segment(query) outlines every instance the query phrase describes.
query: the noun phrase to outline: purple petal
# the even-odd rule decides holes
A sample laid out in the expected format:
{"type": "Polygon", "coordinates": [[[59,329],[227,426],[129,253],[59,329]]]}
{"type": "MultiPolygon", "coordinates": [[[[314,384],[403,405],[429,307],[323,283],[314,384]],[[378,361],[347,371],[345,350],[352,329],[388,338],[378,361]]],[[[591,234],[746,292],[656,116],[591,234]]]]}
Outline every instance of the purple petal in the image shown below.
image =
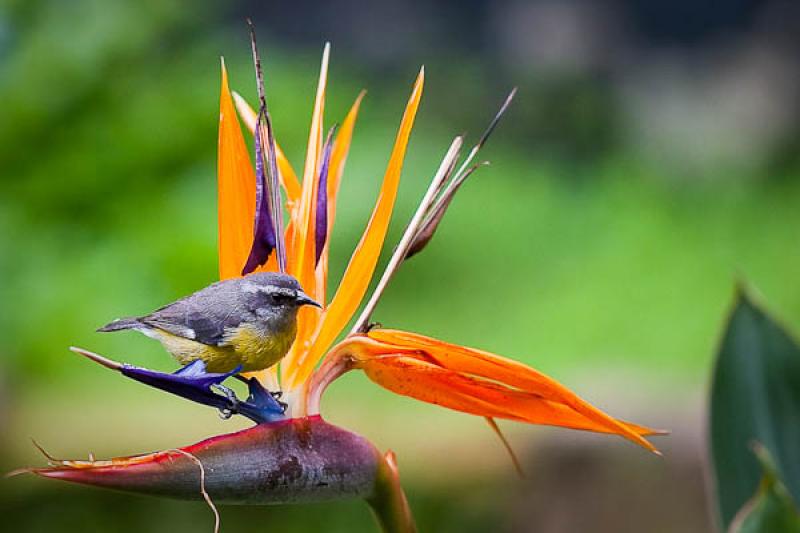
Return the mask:
{"type": "Polygon", "coordinates": [[[276,146],[269,113],[267,106],[263,75],[255,37],[255,31],[251,24],[250,31],[252,52],[256,76],[258,93],[260,104],[258,119],[256,126],[256,149],[257,169],[261,165],[260,176],[258,182],[261,188],[260,197],[262,201],[266,189],[268,207],[263,210],[259,208],[258,212],[265,221],[262,225],[264,227],[268,218],[271,225],[271,232],[265,227],[259,237],[259,225],[257,224],[253,248],[245,269],[245,273],[266,262],[272,247],[276,249],[277,262],[280,272],[284,273],[286,269],[286,256],[283,225],[283,209],[280,191],[279,174],[276,156],[276,146]],[[264,171],[265,155],[267,164],[266,177],[264,171]],[[264,239],[271,239],[265,246],[264,239]],[[266,148],[262,145],[266,141],[266,148]]]}
{"type": "Polygon", "coordinates": [[[267,180],[264,165],[264,156],[262,148],[261,127],[264,113],[260,113],[255,129],[256,205],[255,219],[253,244],[247,261],[242,271],[242,275],[246,275],[267,262],[269,256],[276,245],[276,236],[270,209],[270,200],[268,196],[267,180]]]}
{"type": "Polygon", "coordinates": [[[270,212],[272,216],[272,224],[275,234],[275,244],[278,264],[280,272],[286,273],[286,251],[283,218],[283,205],[280,190],[279,169],[277,164],[276,151],[276,146],[270,116],[266,106],[266,101],[264,101],[264,123],[266,131],[268,146],[267,152],[268,172],[267,188],[270,205],[270,212]]]}
{"type": "Polygon", "coordinates": [[[328,198],[327,189],[329,168],[333,142],[332,142],[337,126],[334,126],[329,132],[324,146],[317,190],[316,207],[315,232],[315,266],[319,261],[323,250],[326,243],[328,230],[328,198]]]}
{"type": "Polygon", "coordinates": [[[408,259],[422,251],[428,244],[433,237],[456,193],[470,175],[482,165],[478,164],[470,168],[454,180],[437,201],[421,225],[414,237],[405,258],[408,259]]]}

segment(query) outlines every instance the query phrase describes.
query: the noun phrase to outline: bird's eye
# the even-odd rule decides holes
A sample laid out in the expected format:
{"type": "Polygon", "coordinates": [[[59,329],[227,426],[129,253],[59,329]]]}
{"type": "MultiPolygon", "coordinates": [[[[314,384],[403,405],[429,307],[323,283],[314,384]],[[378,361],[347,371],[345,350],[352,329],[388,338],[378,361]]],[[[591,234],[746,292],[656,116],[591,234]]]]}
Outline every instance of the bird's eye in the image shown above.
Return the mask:
{"type": "Polygon", "coordinates": [[[283,304],[287,302],[291,299],[291,295],[284,293],[273,293],[272,295],[272,299],[275,304],[283,304]]]}

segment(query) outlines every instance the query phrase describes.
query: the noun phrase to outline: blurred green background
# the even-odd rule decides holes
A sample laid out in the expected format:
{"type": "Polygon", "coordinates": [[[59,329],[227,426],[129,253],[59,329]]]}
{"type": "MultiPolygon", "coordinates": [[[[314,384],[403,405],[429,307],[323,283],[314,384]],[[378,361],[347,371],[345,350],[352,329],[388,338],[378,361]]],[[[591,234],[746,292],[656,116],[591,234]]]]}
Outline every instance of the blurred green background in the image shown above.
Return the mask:
{"type": "MultiPolygon", "coordinates": [[[[98,335],[93,330],[117,316],[144,313],[216,280],[216,140],[220,55],[226,58],[233,87],[252,99],[255,92],[244,17],[254,17],[263,49],[268,90],[277,136],[297,169],[302,163],[322,45],[333,42],[325,124],[341,120],[360,89],[368,88],[344,178],[332,253],[334,279],[340,275],[369,216],[411,82],[422,62],[427,70],[425,93],[408,154],[389,244],[395,242],[454,134],[465,132],[474,142],[512,85],[520,86],[517,99],[482,155],[493,162],[465,185],[429,249],[401,269],[374,317],[380,322],[518,358],[558,379],[613,415],[673,431],[658,441],[667,458],[652,457],[619,439],[557,429],[503,424],[526,464],[528,479],[518,480],[503,449],[481,420],[391,395],[356,374],[345,377],[328,391],[322,414],[397,453],[408,494],[422,531],[708,531],[711,527],[703,485],[706,392],[712,356],[737,278],[749,280],[788,324],[800,325],[800,99],[800,12],[792,2],[522,1],[299,2],[290,6],[251,2],[6,0],[0,6],[0,411],[0,468],[43,464],[28,438],[32,436],[56,456],[111,456],[167,448],[247,425],[243,421],[220,421],[213,412],[128,382],[67,352],[74,344],[132,363],[168,371],[174,366],[157,345],[134,334],[98,335]]],[[[212,528],[211,514],[203,505],[122,495],[30,478],[0,481],[0,514],[17,531],[194,531],[212,528]]],[[[222,508],[223,531],[374,531],[366,505],[353,502],[308,507],[222,508]]]]}

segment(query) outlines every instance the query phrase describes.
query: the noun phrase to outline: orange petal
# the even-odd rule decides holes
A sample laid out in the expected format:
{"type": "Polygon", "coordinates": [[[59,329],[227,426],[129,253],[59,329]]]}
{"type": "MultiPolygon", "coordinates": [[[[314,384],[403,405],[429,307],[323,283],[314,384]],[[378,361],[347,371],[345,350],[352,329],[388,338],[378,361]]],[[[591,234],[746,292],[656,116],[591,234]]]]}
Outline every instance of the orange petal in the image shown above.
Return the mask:
{"type": "Polygon", "coordinates": [[[361,335],[350,336],[335,347],[328,356],[348,361],[351,367],[362,368],[373,381],[394,392],[453,409],[485,417],[500,418],[538,424],[552,425],[597,432],[617,434],[657,453],[654,447],[642,437],[663,432],[614,419],[580,399],[571,391],[551,379],[520,363],[487,353],[449,344],[430,338],[406,332],[376,329],[369,332],[369,336],[361,335]],[[430,348],[440,346],[480,353],[483,359],[493,360],[494,366],[472,366],[457,359],[443,364],[444,357],[430,348]],[[506,372],[497,372],[494,367],[503,367],[509,363],[518,372],[532,372],[540,379],[528,383],[531,387],[518,387],[510,383],[506,372]],[[406,339],[402,344],[391,344],[389,337],[406,339]],[[419,338],[419,342],[413,343],[407,339],[419,338]]]}
{"type": "Polygon", "coordinates": [[[322,297],[319,301],[326,301],[327,287],[328,261],[330,239],[335,218],[337,198],[342,175],[351,143],[354,128],[361,102],[366,92],[361,90],[344,120],[334,143],[331,159],[327,191],[328,221],[326,243],[324,247],[317,266],[317,286],[322,297]]]}
{"type": "MultiPolygon", "coordinates": [[[[317,178],[322,144],[322,131],[330,45],[326,43],[323,53],[317,90],[311,124],[303,178],[302,191],[299,204],[292,213],[293,229],[287,236],[291,236],[291,244],[288,248],[288,272],[297,278],[306,293],[323,304],[325,299],[320,297],[315,272],[315,224],[316,198],[318,182],[317,178]]],[[[316,328],[320,319],[320,310],[307,306],[298,310],[297,325],[297,339],[286,356],[281,366],[282,375],[287,376],[293,372],[299,359],[307,350],[306,342],[316,328]]]]}
{"type": "Polygon", "coordinates": [[[378,329],[370,332],[369,336],[381,341],[409,348],[413,347],[421,349],[440,366],[461,373],[478,376],[498,382],[539,396],[544,399],[564,404],[601,426],[605,426],[612,432],[619,433],[638,442],[641,438],[638,434],[608,415],[593,406],[553,379],[521,363],[483,351],[448,343],[424,336],[403,331],[378,329]]]}
{"type": "Polygon", "coordinates": [[[244,140],[229,89],[227,72],[223,60],[221,68],[222,74],[220,104],[220,115],[218,145],[218,226],[220,279],[226,279],[240,276],[252,243],[255,207],[255,177],[248,150],[244,140]]]}
{"type": "MultiPolygon", "coordinates": [[[[296,174],[281,148],[276,141],[276,158],[279,170],[281,184],[285,191],[287,196],[287,201],[290,209],[295,205],[301,194],[301,188],[296,174]]],[[[239,115],[252,135],[254,133],[257,117],[256,113],[243,97],[236,92],[232,91],[234,102],[239,115]]]]}
{"type": "Polygon", "coordinates": [[[303,382],[310,374],[317,362],[351,318],[358,307],[367,289],[375,269],[386,234],[398,189],[400,175],[406,150],[424,86],[424,67],[418,75],[404,113],[385,175],[377,203],[374,208],[366,229],[351,258],[335,295],[324,313],[321,325],[315,340],[302,361],[294,362],[290,369],[294,374],[290,383],[295,384],[303,382]]]}

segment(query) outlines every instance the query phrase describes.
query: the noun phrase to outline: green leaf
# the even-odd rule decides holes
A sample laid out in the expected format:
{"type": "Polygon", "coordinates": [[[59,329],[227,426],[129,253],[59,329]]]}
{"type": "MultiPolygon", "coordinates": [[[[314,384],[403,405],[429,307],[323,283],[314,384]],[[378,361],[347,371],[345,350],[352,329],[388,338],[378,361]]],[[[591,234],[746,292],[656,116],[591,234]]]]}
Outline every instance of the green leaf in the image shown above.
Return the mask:
{"type": "Polygon", "coordinates": [[[787,333],[740,291],[719,351],[713,377],[710,414],[710,441],[719,510],[723,528],[727,528],[736,514],[755,491],[760,477],[760,469],[750,450],[751,442],[760,441],[773,455],[777,471],[796,501],[800,493],[800,349],[787,333]]]}
{"type": "Polygon", "coordinates": [[[763,475],[759,488],[753,497],[741,510],[736,516],[731,524],[730,533],[800,533],[800,515],[786,488],[780,480],[776,471],[774,462],[768,451],[761,444],[755,444],[754,450],[763,470],[763,475]]]}

